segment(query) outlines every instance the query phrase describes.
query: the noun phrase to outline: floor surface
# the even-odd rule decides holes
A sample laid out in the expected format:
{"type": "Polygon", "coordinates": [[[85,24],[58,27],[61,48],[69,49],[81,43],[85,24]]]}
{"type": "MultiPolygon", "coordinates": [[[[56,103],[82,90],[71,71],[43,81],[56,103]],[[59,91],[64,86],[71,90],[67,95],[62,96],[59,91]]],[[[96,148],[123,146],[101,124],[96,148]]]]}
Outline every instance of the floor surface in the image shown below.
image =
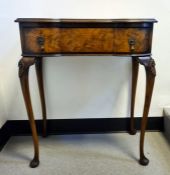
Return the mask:
{"type": "Polygon", "coordinates": [[[130,135],[127,133],[99,134],[64,135],[49,136],[45,139],[40,137],[40,163],[39,167],[33,169],[29,167],[29,163],[33,155],[32,136],[20,136],[12,137],[0,154],[0,174],[7,175],[56,175],[126,175],[170,175],[170,146],[163,136],[161,132],[147,132],[145,142],[145,155],[149,158],[150,162],[148,166],[141,166],[138,162],[139,155],[138,151],[139,143],[139,133],[134,136],[130,135]]]}

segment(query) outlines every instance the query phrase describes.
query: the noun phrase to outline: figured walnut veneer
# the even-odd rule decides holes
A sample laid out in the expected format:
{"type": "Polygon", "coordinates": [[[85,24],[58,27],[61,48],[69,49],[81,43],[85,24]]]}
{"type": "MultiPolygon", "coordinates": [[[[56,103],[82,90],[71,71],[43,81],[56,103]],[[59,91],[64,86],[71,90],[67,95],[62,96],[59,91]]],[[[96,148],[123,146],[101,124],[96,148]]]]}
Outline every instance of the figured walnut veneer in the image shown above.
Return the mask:
{"type": "Polygon", "coordinates": [[[150,29],[136,28],[122,28],[120,29],[114,28],[60,28],[26,28],[22,30],[24,46],[23,47],[23,52],[34,54],[33,53],[39,54],[37,53],[66,53],[70,52],[75,53],[97,53],[101,52],[106,53],[129,53],[131,52],[129,44],[129,39],[132,38],[136,40],[135,49],[134,53],[146,53],[150,51],[151,47],[151,41],[152,33],[150,29]],[[42,52],[40,47],[37,42],[38,37],[44,37],[44,49],[42,52]]]}

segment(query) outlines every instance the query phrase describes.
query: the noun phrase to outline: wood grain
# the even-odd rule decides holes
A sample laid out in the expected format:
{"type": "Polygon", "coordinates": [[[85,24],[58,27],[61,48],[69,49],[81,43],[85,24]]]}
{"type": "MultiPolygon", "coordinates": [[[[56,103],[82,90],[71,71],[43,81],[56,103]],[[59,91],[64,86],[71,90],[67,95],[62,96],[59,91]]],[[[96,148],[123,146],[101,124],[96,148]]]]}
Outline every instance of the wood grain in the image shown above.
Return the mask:
{"type": "Polygon", "coordinates": [[[22,30],[23,34],[23,41],[24,43],[23,48],[23,52],[32,53],[68,53],[66,52],[73,53],[99,53],[97,52],[104,53],[130,53],[131,51],[129,45],[129,39],[131,38],[135,39],[136,43],[135,48],[135,53],[143,53],[150,52],[151,46],[151,38],[152,34],[150,29],[140,28],[119,28],[121,29],[113,28],[56,28],[26,28],[22,30]],[[44,42],[44,50],[42,51],[37,41],[37,37],[43,37],[45,41],[44,42]]]}

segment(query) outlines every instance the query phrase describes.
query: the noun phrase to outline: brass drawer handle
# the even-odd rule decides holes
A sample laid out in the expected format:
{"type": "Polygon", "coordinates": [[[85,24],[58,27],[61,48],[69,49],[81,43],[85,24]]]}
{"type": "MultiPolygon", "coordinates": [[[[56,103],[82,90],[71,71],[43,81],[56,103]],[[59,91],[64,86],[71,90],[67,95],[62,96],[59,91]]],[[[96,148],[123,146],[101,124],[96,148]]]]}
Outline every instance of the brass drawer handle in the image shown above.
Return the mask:
{"type": "Polygon", "coordinates": [[[130,51],[133,52],[135,51],[135,47],[136,41],[134,38],[130,38],[129,41],[130,51]]]}
{"type": "Polygon", "coordinates": [[[39,36],[38,38],[37,36],[37,43],[40,47],[41,51],[44,51],[44,46],[45,40],[43,36],[39,36]]]}

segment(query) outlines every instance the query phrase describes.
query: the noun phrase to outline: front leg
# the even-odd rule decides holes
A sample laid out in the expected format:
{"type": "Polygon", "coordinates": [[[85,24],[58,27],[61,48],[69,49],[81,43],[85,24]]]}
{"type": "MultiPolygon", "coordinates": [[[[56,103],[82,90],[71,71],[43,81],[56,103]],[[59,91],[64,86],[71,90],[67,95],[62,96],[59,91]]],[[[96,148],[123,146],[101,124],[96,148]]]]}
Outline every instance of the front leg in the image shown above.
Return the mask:
{"type": "Polygon", "coordinates": [[[145,67],[146,75],[146,88],[145,99],[143,115],[142,120],[141,127],[140,144],[140,158],[139,163],[142,165],[148,165],[149,161],[145,156],[144,153],[144,141],[145,131],[147,123],[149,109],[151,101],[151,100],[153,89],[155,77],[156,76],[155,63],[153,59],[149,57],[140,57],[139,59],[139,63],[143,65],[145,67]]]}
{"type": "Polygon", "coordinates": [[[43,66],[42,57],[36,57],[35,64],[36,72],[38,83],[39,91],[41,102],[42,113],[43,119],[43,137],[46,137],[47,135],[47,127],[46,114],[46,110],[45,97],[44,92],[43,77],[43,69],[42,71],[43,66]]]}
{"type": "Polygon", "coordinates": [[[27,113],[29,120],[31,128],[32,134],[34,145],[34,156],[33,160],[30,163],[30,167],[34,168],[38,166],[39,164],[39,156],[38,139],[37,132],[34,117],[32,107],[30,95],[29,88],[29,83],[28,79],[29,70],[30,66],[34,64],[35,63],[35,59],[31,57],[23,57],[19,62],[18,67],[19,65],[19,74],[20,82],[24,99],[27,112],[27,113]]]}

